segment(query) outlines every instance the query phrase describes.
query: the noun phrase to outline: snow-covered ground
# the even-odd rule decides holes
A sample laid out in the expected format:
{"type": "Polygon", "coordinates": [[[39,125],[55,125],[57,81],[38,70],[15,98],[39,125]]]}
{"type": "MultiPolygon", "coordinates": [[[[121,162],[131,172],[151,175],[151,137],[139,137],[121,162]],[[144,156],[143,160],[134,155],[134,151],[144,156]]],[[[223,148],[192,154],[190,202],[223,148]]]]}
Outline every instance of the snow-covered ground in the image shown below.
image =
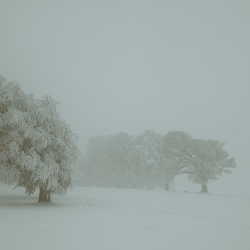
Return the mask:
{"type": "Polygon", "coordinates": [[[53,204],[36,204],[37,194],[29,197],[24,194],[22,189],[14,189],[0,185],[0,250],[83,250],[118,250],[122,249],[131,250],[183,250],[205,250],[209,249],[218,250],[250,250],[250,197],[178,192],[114,189],[78,187],[71,191],[64,197],[53,197],[53,204]]]}

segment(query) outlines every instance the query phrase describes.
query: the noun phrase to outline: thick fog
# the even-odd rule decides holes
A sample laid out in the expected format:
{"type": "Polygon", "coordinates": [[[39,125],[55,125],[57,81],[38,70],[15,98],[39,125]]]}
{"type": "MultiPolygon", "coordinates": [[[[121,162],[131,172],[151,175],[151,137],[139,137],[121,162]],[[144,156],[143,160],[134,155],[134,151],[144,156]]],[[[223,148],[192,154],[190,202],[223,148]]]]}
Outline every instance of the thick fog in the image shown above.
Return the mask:
{"type": "Polygon", "coordinates": [[[47,1],[22,1],[0,1],[0,28],[1,32],[0,61],[0,72],[9,80],[17,80],[26,93],[34,93],[37,99],[46,93],[59,102],[59,112],[79,137],[78,145],[83,154],[89,138],[96,135],[105,135],[123,132],[136,135],[148,129],[164,134],[172,130],[182,130],[196,138],[220,140],[226,143],[225,148],[231,157],[236,157],[237,167],[232,174],[221,178],[215,184],[219,188],[226,184],[236,194],[250,193],[250,170],[249,166],[250,138],[250,45],[250,1],[244,1],[47,1]]]}

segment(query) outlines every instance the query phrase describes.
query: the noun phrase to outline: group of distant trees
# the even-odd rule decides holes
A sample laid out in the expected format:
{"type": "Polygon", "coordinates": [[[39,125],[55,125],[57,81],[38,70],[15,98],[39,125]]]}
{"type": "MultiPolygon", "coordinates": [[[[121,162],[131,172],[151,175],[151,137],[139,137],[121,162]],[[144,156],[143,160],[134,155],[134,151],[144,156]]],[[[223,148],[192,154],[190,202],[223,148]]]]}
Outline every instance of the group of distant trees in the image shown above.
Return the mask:
{"type": "Polygon", "coordinates": [[[194,183],[200,184],[202,188],[200,192],[207,192],[207,185],[211,180],[215,180],[223,173],[230,173],[232,168],[236,166],[234,158],[230,158],[227,152],[223,149],[224,143],[214,140],[195,139],[185,132],[179,131],[172,131],[164,135],[159,134],[152,131],[147,131],[136,136],[130,135],[126,133],[119,133],[115,135],[103,136],[97,136],[90,138],[87,147],[87,152],[84,156],[80,166],[82,171],[78,179],[79,185],[88,186],[128,188],[141,188],[152,189],[159,187],[169,190],[176,176],[182,174],[187,174],[188,178],[194,183]]]}
{"type": "Polygon", "coordinates": [[[39,100],[35,99],[32,94],[26,95],[18,83],[7,81],[4,77],[0,75],[0,183],[9,185],[14,184],[25,188],[27,195],[32,194],[37,189],[39,189],[39,202],[50,202],[50,198],[52,194],[62,194],[69,188],[73,186],[73,180],[72,165],[77,159],[79,155],[79,151],[75,143],[77,138],[72,132],[70,128],[60,117],[56,107],[57,103],[50,96],[45,96],[39,100]]]}

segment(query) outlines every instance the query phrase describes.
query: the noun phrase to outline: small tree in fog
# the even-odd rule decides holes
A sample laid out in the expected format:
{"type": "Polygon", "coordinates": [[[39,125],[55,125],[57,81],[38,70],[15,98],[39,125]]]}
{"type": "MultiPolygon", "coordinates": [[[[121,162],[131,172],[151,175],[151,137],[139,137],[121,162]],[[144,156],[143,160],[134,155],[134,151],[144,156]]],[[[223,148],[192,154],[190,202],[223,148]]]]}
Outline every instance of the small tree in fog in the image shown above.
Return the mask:
{"type": "Polygon", "coordinates": [[[69,126],[61,119],[56,109],[56,102],[48,96],[44,96],[41,100],[35,100],[33,95],[26,95],[17,83],[8,82],[1,76],[0,83],[1,92],[0,95],[0,116],[1,114],[0,132],[1,141],[0,148],[0,181],[6,184],[11,184],[15,183],[19,186],[25,187],[27,195],[31,195],[38,187],[40,189],[39,198],[39,202],[50,202],[50,198],[51,194],[62,194],[73,185],[71,165],[78,159],[79,151],[75,143],[76,137],[72,132],[69,126]]]}
{"type": "Polygon", "coordinates": [[[227,174],[231,173],[232,169],[236,167],[235,158],[229,158],[229,156],[225,149],[223,149],[224,143],[214,140],[207,140],[195,139],[193,142],[193,157],[190,158],[190,162],[189,166],[185,171],[188,175],[189,179],[195,183],[200,184],[202,188],[201,192],[207,192],[207,184],[211,181],[217,180],[223,173],[227,173],[227,174]]]}
{"type": "Polygon", "coordinates": [[[143,178],[143,176],[138,176],[141,167],[140,160],[141,160],[139,151],[135,141],[135,137],[126,133],[119,133],[115,135],[111,135],[107,137],[107,145],[108,155],[107,159],[109,163],[108,164],[112,167],[112,171],[115,177],[116,183],[116,187],[135,188],[140,181],[140,177],[143,178]]]}
{"type": "Polygon", "coordinates": [[[148,164],[139,137],[130,135],[126,133],[119,133],[115,135],[103,136],[97,136],[90,138],[87,148],[87,152],[84,156],[82,176],[80,178],[84,185],[95,185],[105,187],[135,188],[152,188],[152,169],[148,164]]]}
{"type": "Polygon", "coordinates": [[[207,192],[207,185],[211,180],[215,180],[224,173],[230,173],[232,168],[236,166],[234,158],[230,158],[227,152],[223,149],[224,143],[214,140],[209,140],[193,139],[191,136],[184,132],[178,131],[172,131],[167,134],[164,138],[163,143],[163,150],[165,155],[177,168],[179,172],[187,174],[189,179],[195,183],[200,184],[202,188],[201,192],[207,192]]]}
{"type": "Polygon", "coordinates": [[[174,178],[176,175],[175,169],[168,159],[164,156],[162,148],[162,142],[163,136],[160,134],[156,133],[153,131],[147,130],[139,136],[140,144],[141,144],[143,148],[143,152],[145,159],[145,164],[147,164],[150,168],[151,172],[148,176],[149,181],[150,181],[152,186],[156,187],[157,186],[164,188],[167,192],[168,191],[170,187],[169,187],[172,182],[173,184],[174,178]]]}

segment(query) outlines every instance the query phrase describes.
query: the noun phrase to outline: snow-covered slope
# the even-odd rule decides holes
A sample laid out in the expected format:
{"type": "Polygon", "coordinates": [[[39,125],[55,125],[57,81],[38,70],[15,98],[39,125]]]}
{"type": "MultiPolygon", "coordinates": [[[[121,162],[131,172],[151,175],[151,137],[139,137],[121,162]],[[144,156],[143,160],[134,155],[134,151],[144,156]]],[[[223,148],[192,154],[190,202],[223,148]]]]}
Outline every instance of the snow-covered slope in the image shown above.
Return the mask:
{"type": "Polygon", "coordinates": [[[0,185],[0,250],[7,250],[76,250],[81,249],[92,250],[141,250],[162,249],[179,250],[205,250],[209,249],[220,250],[250,250],[250,197],[190,193],[138,190],[111,189],[97,188],[76,188],[68,193],[66,197],[53,197],[53,204],[36,204],[38,194],[28,197],[23,193],[23,189],[14,189],[0,185]]]}

